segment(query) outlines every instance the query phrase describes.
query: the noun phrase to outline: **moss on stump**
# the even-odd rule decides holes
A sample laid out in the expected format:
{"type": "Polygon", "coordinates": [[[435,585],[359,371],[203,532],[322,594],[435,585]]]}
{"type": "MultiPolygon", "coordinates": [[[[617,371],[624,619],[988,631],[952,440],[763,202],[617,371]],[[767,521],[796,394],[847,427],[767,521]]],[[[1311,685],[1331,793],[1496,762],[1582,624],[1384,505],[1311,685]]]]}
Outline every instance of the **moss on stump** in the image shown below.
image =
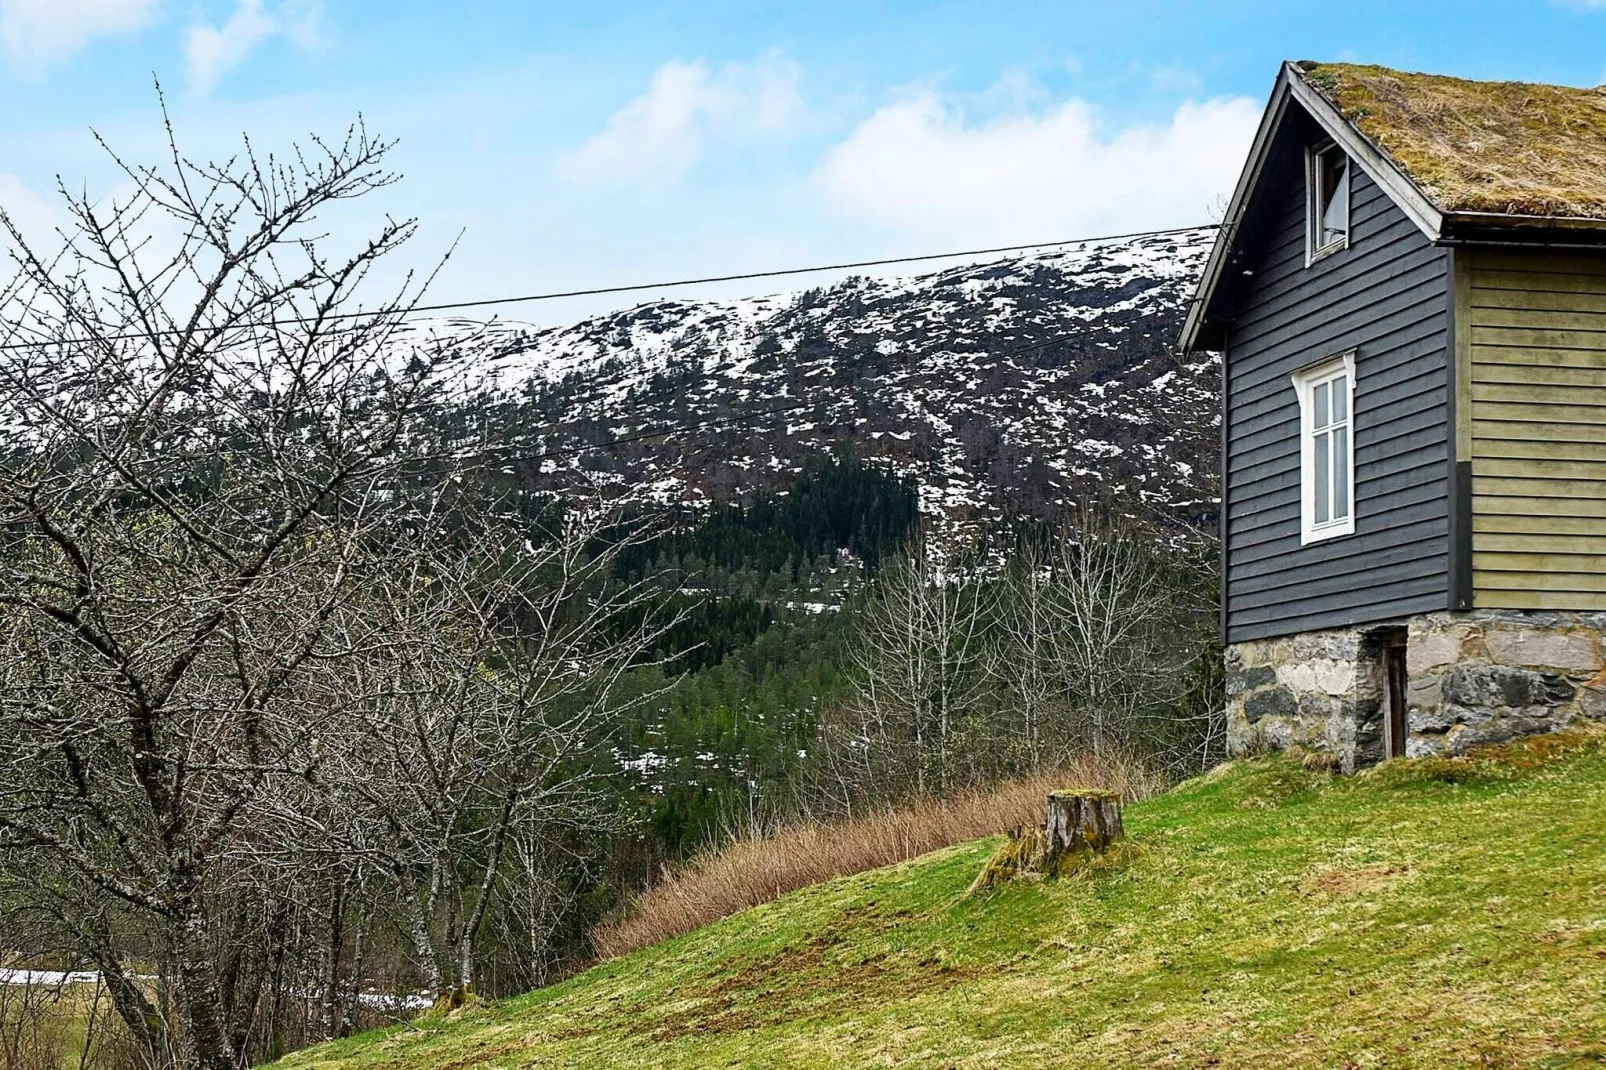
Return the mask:
{"type": "Polygon", "coordinates": [[[1049,794],[1044,829],[1034,827],[1011,829],[1008,840],[989,859],[968,890],[972,893],[991,889],[1012,881],[1029,881],[1070,875],[1124,837],[1119,793],[1094,789],[1061,789],[1049,794]]]}

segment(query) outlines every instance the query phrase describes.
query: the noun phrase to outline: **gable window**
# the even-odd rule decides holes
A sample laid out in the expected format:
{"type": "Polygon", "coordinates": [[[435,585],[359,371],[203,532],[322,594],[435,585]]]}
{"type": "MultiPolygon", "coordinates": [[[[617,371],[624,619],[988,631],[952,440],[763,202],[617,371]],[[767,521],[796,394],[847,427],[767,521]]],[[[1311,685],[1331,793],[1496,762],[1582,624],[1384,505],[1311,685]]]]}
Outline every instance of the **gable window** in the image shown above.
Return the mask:
{"type": "Polygon", "coordinates": [[[1319,258],[1347,247],[1349,235],[1351,164],[1345,152],[1336,145],[1330,143],[1310,150],[1307,161],[1307,265],[1319,258]]]}
{"type": "Polygon", "coordinates": [[[1353,408],[1354,354],[1348,353],[1297,372],[1292,379],[1298,394],[1301,417],[1301,544],[1354,533],[1353,408]]]}

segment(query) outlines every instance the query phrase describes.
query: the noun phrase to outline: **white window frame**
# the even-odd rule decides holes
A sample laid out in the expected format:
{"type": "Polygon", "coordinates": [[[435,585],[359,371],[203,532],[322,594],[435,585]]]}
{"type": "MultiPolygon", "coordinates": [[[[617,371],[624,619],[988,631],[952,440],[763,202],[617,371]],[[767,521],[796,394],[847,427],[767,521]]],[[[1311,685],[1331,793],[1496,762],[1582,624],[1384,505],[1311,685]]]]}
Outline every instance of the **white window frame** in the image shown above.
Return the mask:
{"type": "MultiPolygon", "coordinates": [[[[1301,545],[1354,534],[1356,503],[1354,490],[1355,456],[1355,412],[1354,408],[1355,354],[1352,350],[1305,367],[1294,373],[1292,379],[1298,398],[1300,413],[1300,467],[1301,545]],[[1347,511],[1346,516],[1316,523],[1316,437],[1318,433],[1330,434],[1331,428],[1345,427],[1347,465],[1342,477],[1346,493],[1347,511]],[[1346,417],[1339,421],[1331,421],[1320,429],[1314,427],[1314,390],[1324,384],[1342,384],[1346,417]]],[[[1334,480],[1329,476],[1329,496],[1335,488],[1334,480]]],[[[1332,463],[1332,454],[1329,446],[1329,467],[1332,463]]]]}
{"type": "Polygon", "coordinates": [[[1310,266],[1320,259],[1348,248],[1353,225],[1352,212],[1355,163],[1338,143],[1329,141],[1309,147],[1306,154],[1306,267],[1310,266]],[[1321,245],[1322,158],[1332,153],[1344,155],[1346,164],[1346,178],[1344,196],[1345,226],[1343,237],[1325,245],[1321,245]]]}

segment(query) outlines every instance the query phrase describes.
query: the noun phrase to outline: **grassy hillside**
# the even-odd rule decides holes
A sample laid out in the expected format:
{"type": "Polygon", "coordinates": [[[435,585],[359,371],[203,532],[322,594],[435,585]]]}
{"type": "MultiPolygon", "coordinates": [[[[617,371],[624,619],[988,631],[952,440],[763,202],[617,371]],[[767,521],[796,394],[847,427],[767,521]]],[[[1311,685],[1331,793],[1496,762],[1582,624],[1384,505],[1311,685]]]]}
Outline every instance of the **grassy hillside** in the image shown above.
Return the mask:
{"type": "Polygon", "coordinates": [[[1071,880],[965,895],[996,839],[939,852],[896,867],[816,886],[521,998],[304,1052],[284,1064],[295,1067],[561,1067],[1051,1066],[1574,1067],[1606,1065],[1606,750],[1599,735],[1536,739],[1469,760],[1402,760],[1356,778],[1334,778],[1283,756],[1237,763],[1128,810],[1129,848],[1102,867],[1071,880]]]}

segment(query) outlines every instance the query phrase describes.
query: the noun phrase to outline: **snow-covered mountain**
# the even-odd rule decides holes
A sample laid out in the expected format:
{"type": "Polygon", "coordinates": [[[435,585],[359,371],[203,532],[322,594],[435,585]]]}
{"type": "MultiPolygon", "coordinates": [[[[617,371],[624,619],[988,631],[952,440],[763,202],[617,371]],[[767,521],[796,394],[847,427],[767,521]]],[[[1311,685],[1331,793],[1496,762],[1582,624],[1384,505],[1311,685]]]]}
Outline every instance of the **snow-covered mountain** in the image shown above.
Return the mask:
{"type": "Polygon", "coordinates": [[[922,510],[941,526],[995,523],[1014,513],[1045,513],[1082,500],[1108,498],[1135,507],[1203,516],[1215,492],[1217,361],[1180,358],[1175,351],[1180,322],[1213,235],[1206,229],[1048,251],[904,279],[850,279],[827,288],[746,300],[660,300],[559,328],[441,319],[420,329],[462,340],[495,368],[497,431],[524,477],[552,487],[576,480],[612,485],[626,495],[693,506],[787,485],[810,456],[850,442],[858,455],[918,480],[922,510]]]}

